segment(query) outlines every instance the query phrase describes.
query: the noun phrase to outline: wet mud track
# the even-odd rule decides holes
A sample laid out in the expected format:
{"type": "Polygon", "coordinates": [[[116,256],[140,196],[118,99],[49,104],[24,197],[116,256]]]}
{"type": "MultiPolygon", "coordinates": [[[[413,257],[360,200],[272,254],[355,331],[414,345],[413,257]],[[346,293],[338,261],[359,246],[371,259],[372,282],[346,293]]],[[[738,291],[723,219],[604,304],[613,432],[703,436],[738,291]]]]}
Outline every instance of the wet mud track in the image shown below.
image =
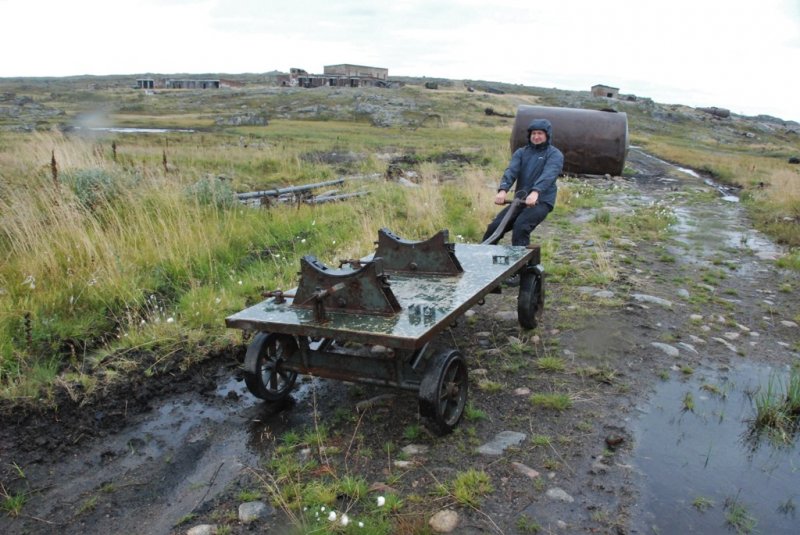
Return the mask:
{"type": "MultiPolygon", "coordinates": [[[[521,332],[515,319],[516,295],[512,290],[492,297],[468,320],[441,336],[467,356],[470,373],[470,403],[486,417],[462,421],[455,433],[441,439],[424,434],[411,440],[403,432],[418,421],[414,394],[306,378],[287,406],[277,407],[257,402],[245,389],[231,358],[206,363],[200,378],[180,389],[154,392],[145,405],[115,403],[108,414],[95,414],[83,439],[74,432],[37,439],[33,429],[23,442],[0,434],[3,487],[29,493],[20,517],[0,516],[1,533],[183,533],[197,523],[224,524],[234,534],[259,529],[237,523],[238,492],[254,488],[253,474],[272,453],[279,436],[322,422],[334,429],[345,446],[361,438],[351,469],[370,484],[391,482],[401,495],[434,496],[432,488],[470,466],[488,472],[495,491],[482,498],[479,510],[460,508],[458,533],[523,533],[534,524],[544,533],[728,533],[726,498],[737,496],[768,533],[786,533],[794,523],[789,506],[792,496],[773,498],[786,506],[787,514],[767,512],[773,507],[756,507],[762,482],[715,480],[717,445],[681,447],[687,428],[674,428],[675,419],[711,421],[725,410],[703,385],[724,385],[724,377],[738,377],[743,366],[781,371],[796,360],[800,329],[791,325],[800,311],[790,289],[799,287],[798,275],[778,269],[772,260],[781,250],[751,228],[740,206],[725,197],[735,196],[687,170],[677,168],[633,148],[628,158],[637,175],[623,179],[577,179],[601,194],[602,208],[582,209],[559,220],[553,216],[542,227],[541,239],[554,241],[557,254],[575,265],[589,267],[605,255],[614,255],[617,274],[614,282],[597,287],[572,284],[568,279],[546,283],[547,303],[542,322],[535,332],[521,332]],[[678,219],[669,238],[655,242],[617,237],[606,240],[585,224],[607,213],[616,218],[654,203],[672,211],[678,219]],[[400,473],[382,452],[388,442],[401,448],[413,442],[430,448],[400,473]],[[503,430],[524,433],[525,441],[497,456],[476,452],[503,430]],[[536,393],[568,395],[569,409],[558,410],[531,403],[536,393]],[[361,401],[388,394],[389,402],[377,404],[359,418],[345,418],[361,401]],[[696,411],[683,411],[687,391],[695,394],[696,411]],[[702,512],[692,504],[699,496],[716,504],[702,512]],[[694,480],[717,481],[718,496],[694,480]],[[555,357],[563,366],[548,370],[540,363],[555,357]],[[705,449],[708,462],[697,466],[697,448],[705,449]],[[97,423],[111,417],[118,421],[105,430],[97,423]],[[521,465],[537,471],[536,477],[519,469],[521,465]],[[668,444],[666,451],[653,450],[655,444],[668,444]]],[[[281,533],[286,522],[278,510],[261,528],[281,533]]],[[[455,505],[438,497],[425,500],[431,512],[455,505]]],[[[715,429],[700,424],[692,435],[714,435],[715,429]]],[[[743,405],[735,420],[747,420],[751,412],[743,405]]],[[[799,489],[796,476],[785,483],[799,489]]]]}

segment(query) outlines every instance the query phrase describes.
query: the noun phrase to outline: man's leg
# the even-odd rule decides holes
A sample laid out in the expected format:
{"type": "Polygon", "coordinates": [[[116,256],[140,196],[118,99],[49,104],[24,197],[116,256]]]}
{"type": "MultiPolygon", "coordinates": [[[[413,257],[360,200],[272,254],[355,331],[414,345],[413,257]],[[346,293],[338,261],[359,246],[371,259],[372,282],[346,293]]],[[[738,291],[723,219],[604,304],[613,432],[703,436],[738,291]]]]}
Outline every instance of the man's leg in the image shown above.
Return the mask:
{"type": "Polygon", "coordinates": [[[530,207],[524,208],[514,222],[512,234],[512,245],[517,246],[528,246],[530,242],[530,234],[547,216],[552,209],[547,203],[540,203],[530,207]]]}
{"type": "MultiPolygon", "coordinates": [[[[486,241],[496,230],[500,224],[507,211],[512,207],[509,205],[499,212],[492,222],[489,225],[481,241],[482,242],[486,241]]],[[[497,244],[500,240],[511,227],[514,221],[513,218],[509,222],[506,227],[499,236],[492,244],[497,244]]]]}

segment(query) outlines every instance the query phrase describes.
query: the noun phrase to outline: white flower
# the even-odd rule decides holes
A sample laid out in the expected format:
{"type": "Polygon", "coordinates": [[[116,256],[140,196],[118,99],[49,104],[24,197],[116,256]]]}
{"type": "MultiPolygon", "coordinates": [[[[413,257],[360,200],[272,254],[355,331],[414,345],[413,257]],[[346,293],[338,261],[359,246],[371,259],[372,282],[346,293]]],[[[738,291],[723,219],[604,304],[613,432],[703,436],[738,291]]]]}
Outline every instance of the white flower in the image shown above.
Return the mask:
{"type": "Polygon", "coordinates": [[[358,523],[358,527],[361,528],[365,527],[364,526],[364,523],[360,521],[358,523]]]}
{"type": "Polygon", "coordinates": [[[332,244],[336,244],[336,240],[332,240],[332,244]]]}
{"type": "Polygon", "coordinates": [[[306,243],[306,239],[304,237],[302,240],[301,238],[301,243],[306,243]]]}
{"type": "Polygon", "coordinates": [[[242,285],[243,283],[242,279],[241,281],[240,279],[238,282],[238,285],[242,285]]]}
{"type": "Polygon", "coordinates": [[[320,511],[324,512],[326,509],[326,507],[325,506],[321,506],[320,509],[320,511]]]}
{"type": "Polygon", "coordinates": [[[341,519],[340,517],[340,522],[342,526],[347,526],[349,523],[349,518],[347,514],[342,514],[341,519]]]}
{"type": "Polygon", "coordinates": [[[170,318],[167,318],[166,322],[169,323],[173,323],[175,321],[173,317],[168,317],[170,318]]]}
{"type": "Polygon", "coordinates": [[[221,303],[221,298],[217,297],[216,299],[215,297],[215,304],[217,304],[221,303]]]}
{"type": "Polygon", "coordinates": [[[377,503],[378,507],[382,507],[385,503],[385,497],[381,496],[380,495],[377,499],[377,503]]]}
{"type": "Polygon", "coordinates": [[[328,516],[328,520],[331,521],[335,521],[337,517],[336,513],[333,511],[331,511],[328,516]]]}

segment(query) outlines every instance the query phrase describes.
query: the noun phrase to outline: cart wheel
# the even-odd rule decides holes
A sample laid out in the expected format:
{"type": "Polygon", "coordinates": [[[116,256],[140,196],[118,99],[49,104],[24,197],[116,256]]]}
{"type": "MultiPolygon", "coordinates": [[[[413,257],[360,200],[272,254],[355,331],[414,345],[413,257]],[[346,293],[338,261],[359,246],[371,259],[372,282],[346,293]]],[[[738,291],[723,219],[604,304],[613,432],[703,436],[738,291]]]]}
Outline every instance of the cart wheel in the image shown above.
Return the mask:
{"type": "Polygon", "coordinates": [[[419,388],[419,403],[420,415],[427,420],[428,425],[436,434],[441,435],[447,434],[453,430],[461,418],[466,404],[468,383],[467,368],[461,353],[456,350],[448,350],[437,354],[428,366],[419,388]]]}
{"type": "Polygon", "coordinates": [[[520,278],[520,287],[518,297],[518,320],[520,325],[526,329],[534,329],[537,325],[542,313],[544,305],[544,272],[542,266],[538,265],[531,269],[527,269],[522,272],[520,278]]]}
{"type": "Polygon", "coordinates": [[[259,332],[247,349],[244,364],[244,378],[248,389],[254,396],[267,401],[279,401],[287,397],[297,379],[297,372],[283,369],[283,363],[289,359],[298,348],[297,344],[294,338],[290,336],[264,332],[259,332]]]}

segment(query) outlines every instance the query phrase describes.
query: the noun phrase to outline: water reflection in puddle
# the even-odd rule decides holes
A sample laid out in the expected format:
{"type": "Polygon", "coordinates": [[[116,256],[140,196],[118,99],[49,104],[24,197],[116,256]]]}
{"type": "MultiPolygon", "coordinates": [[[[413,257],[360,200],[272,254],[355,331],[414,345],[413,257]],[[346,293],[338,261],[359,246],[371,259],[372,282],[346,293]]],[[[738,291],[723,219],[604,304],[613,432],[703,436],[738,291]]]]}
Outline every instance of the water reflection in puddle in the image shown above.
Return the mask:
{"type": "Polygon", "coordinates": [[[740,216],[736,212],[737,208],[728,206],[721,208],[693,206],[675,206],[672,211],[678,221],[670,227],[676,233],[675,240],[691,245],[700,245],[700,251],[697,256],[718,254],[720,249],[726,247],[750,252],[757,257],[764,260],[774,260],[783,255],[781,248],[755,229],[743,227],[738,221],[740,216]]]}
{"type": "MultiPolygon", "coordinates": [[[[743,365],[732,371],[714,373],[684,381],[671,380],[660,384],[636,426],[635,435],[634,463],[641,472],[644,482],[637,514],[639,525],[647,526],[643,531],[649,533],[722,533],[728,532],[726,501],[734,500],[757,522],[756,529],[758,533],[798,533],[798,518],[795,510],[800,504],[800,449],[797,445],[775,446],[765,438],[755,441],[749,438],[748,425],[756,413],[749,394],[767,385],[771,374],[777,373],[772,368],[743,365]],[[694,410],[685,410],[686,399],[694,403],[694,410]],[[698,506],[707,501],[711,505],[702,512],[698,506]]],[[[788,370],[777,370],[785,379],[788,370]]]]}

